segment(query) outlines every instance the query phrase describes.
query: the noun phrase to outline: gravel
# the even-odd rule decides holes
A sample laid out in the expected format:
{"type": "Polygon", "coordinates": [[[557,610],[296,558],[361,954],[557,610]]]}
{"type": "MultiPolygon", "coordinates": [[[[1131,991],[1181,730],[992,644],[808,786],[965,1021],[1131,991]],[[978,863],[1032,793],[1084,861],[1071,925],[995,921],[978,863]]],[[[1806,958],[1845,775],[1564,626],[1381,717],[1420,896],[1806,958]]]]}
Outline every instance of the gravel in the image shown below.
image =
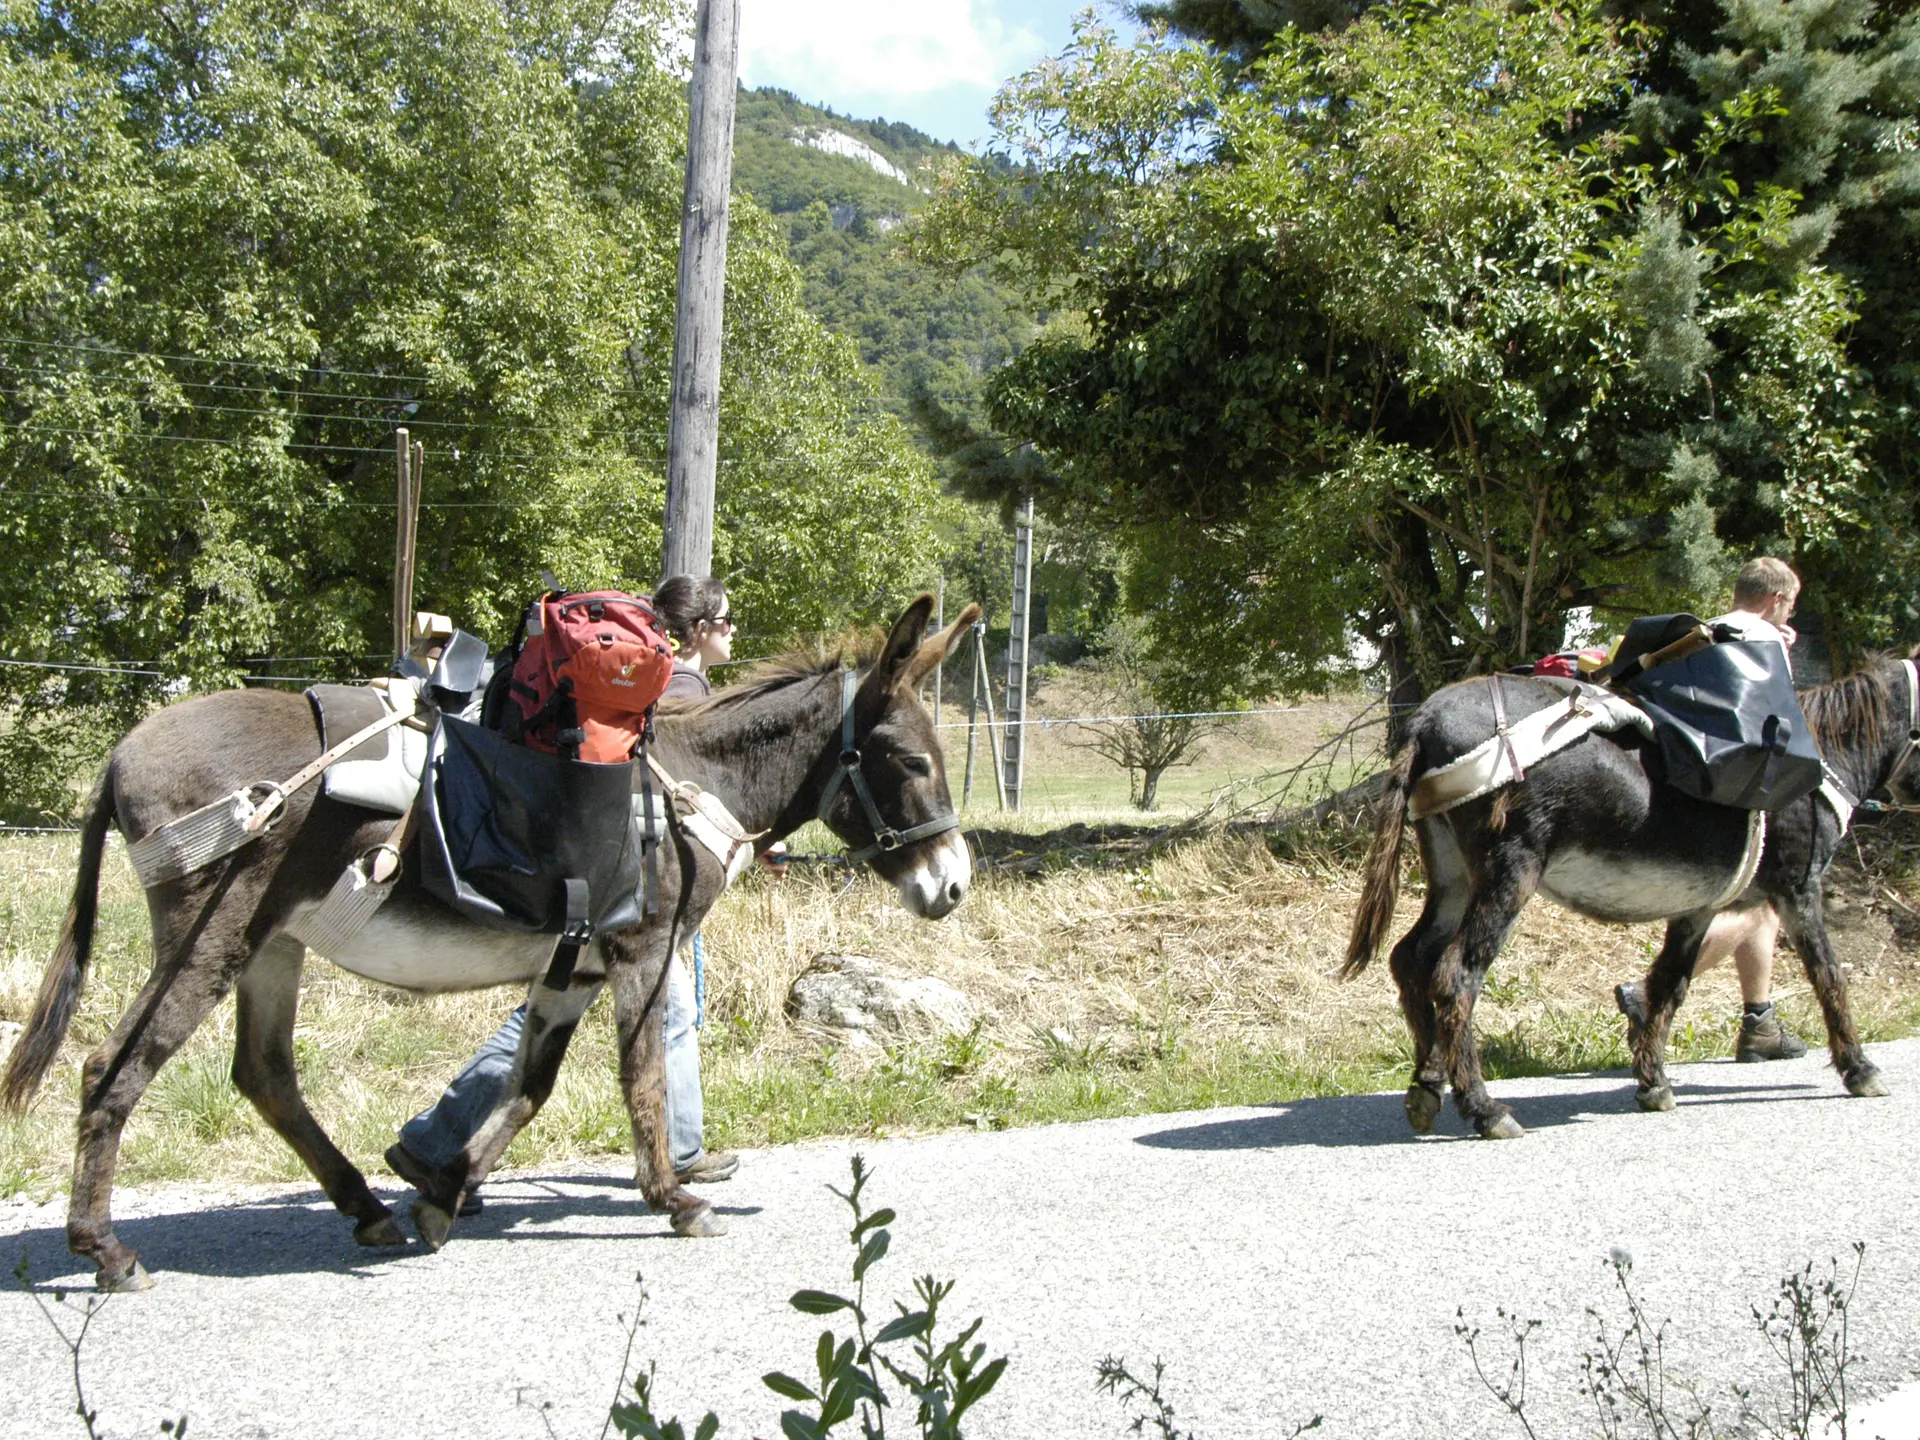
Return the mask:
{"type": "MultiPolygon", "coordinates": [[[[1608,1253],[1626,1250],[1637,1295],[1667,1332],[1669,1367],[1728,1421],[1738,1409],[1731,1385],[1770,1386],[1780,1373],[1751,1322],[1787,1272],[1868,1246],[1853,1319],[1856,1393],[1871,1398],[1920,1374],[1920,1251],[1912,1222],[1920,1114],[1920,1040],[1871,1047],[1894,1095],[1850,1100],[1820,1055],[1778,1064],[1677,1066],[1675,1114],[1640,1115],[1624,1073],[1497,1083],[1530,1133],[1511,1143],[1468,1140],[1450,1109],[1434,1138],[1410,1137],[1395,1093],[980,1134],[805,1144],[749,1155],[735,1180],[710,1191],[732,1231],[722,1240],[678,1241],[639,1202],[623,1165],[501,1177],[442,1253],[364,1251],[310,1187],[121,1191],[119,1233],[140,1251],[159,1288],[109,1301],[85,1343],[84,1377],[104,1435],[147,1435],[184,1412],[194,1437],[525,1437],[598,1435],[617,1382],[639,1272],[649,1296],[634,1361],[658,1363],[657,1401],[689,1422],[714,1408],[726,1437],[778,1435],[781,1403],[758,1380],[771,1368],[805,1375],[822,1322],[787,1307],[793,1290],[847,1285],[846,1210],[830,1193],[858,1150],[875,1170],[868,1200],[897,1209],[892,1253],[870,1273],[872,1309],[886,1315],[924,1271],[958,1279],[949,1314],[986,1317],[980,1338],[1013,1363],[968,1432],[984,1437],[1124,1436],[1126,1412],[1092,1385],[1098,1360],[1120,1354],[1140,1371],[1162,1358],[1179,1425],[1209,1440],[1279,1435],[1319,1413],[1327,1437],[1520,1436],[1477,1380],[1455,1330],[1457,1309],[1481,1326],[1489,1373],[1504,1378],[1511,1352],[1497,1309],[1542,1321],[1528,1348],[1528,1413],[1542,1436],[1594,1432],[1579,1373],[1599,1316],[1617,1330],[1622,1315],[1608,1253]]],[[[78,1437],[68,1354],[24,1295],[0,1298],[0,1435],[78,1437]]],[[[24,1251],[36,1282],[86,1287],[92,1277],[63,1248],[63,1207],[0,1202],[0,1257],[24,1251]]]]}

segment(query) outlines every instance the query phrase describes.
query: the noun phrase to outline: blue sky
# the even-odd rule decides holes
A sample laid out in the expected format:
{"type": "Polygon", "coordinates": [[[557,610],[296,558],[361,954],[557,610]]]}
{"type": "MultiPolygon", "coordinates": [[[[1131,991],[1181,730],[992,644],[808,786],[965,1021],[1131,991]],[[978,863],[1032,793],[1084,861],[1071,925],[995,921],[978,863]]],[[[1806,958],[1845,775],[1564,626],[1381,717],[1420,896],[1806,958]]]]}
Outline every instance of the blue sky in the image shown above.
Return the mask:
{"type": "Polygon", "coordinates": [[[1001,81],[1062,48],[1070,36],[1072,19],[1090,0],[742,0],[740,78],[750,86],[777,86],[849,116],[907,121],[938,139],[968,144],[987,137],[986,108],[1001,81]]]}

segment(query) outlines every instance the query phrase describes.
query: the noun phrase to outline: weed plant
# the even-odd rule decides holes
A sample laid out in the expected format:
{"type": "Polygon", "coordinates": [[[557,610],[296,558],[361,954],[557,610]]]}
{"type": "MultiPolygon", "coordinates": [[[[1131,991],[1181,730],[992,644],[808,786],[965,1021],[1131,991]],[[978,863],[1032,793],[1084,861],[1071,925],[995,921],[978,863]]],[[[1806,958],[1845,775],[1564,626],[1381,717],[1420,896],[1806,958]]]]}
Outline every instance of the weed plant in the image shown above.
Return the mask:
{"type": "MultiPolygon", "coordinates": [[[[1006,1356],[986,1359],[986,1346],[974,1340],[984,1322],[977,1318],[948,1340],[940,1338],[941,1310],[955,1283],[926,1274],[913,1281],[913,1304],[894,1301],[895,1315],[881,1323],[868,1309],[868,1272],[888,1254],[895,1213],[890,1209],[866,1210],[863,1195],[871,1173],[858,1153],[850,1159],[851,1183],[847,1191],[828,1187],[850,1209],[851,1296],[809,1288],[794,1293],[789,1304],[804,1315],[848,1317],[852,1334],[822,1330],[813,1355],[813,1374],[808,1381],[778,1370],[762,1377],[768,1390],[801,1406],[781,1412],[781,1432],[789,1440],[817,1440],[856,1420],[862,1440],[885,1440],[890,1412],[896,1419],[895,1434],[907,1429],[921,1440],[962,1440],[962,1420],[970,1409],[994,1388],[1008,1366],[1006,1356]]],[[[662,1419],[652,1410],[654,1368],[650,1365],[631,1380],[632,1400],[615,1402],[607,1423],[630,1440],[688,1440],[678,1418],[662,1419]]],[[[709,1411],[692,1431],[692,1440],[712,1440],[720,1422],[709,1411]]],[[[637,1313],[621,1373],[630,1366],[637,1313]]]]}
{"type": "MultiPolygon", "coordinates": [[[[1861,1275],[1865,1245],[1855,1242],[1853,1271],[1843,1278],[1837,1259],[1819,1276],[1812,1262],[1783,1278],[1768,1309],[1752,1308],[1753,1323],[1780,1368],[1774,1384],[1733,1387],[1740,1413],[1732,1428],[1722,1428],[1711,1404],[1672,1366],[1670,1322],[1653,1323],[1632,1283],[1632,1256],[1618,1247],[1607,1258],[1622,1313],[1612,1318],[1588,1306],[1593,1338],[1582,1358],[1579,1392],[1592,1406],[1598,1440],[1707,1440],[1749,1433],[1754,1426],[1776,1440],[1849,1440],[1849,1375],[1862,1358],[1851,1343],[1847,1316],[1861,1275]]],[[[1454,1328],[1480,1384],[1529,1440],[1541,1440],[1528,1407],[1530,1382],[1528,1347],[1545,1322],[1501,1309],[1496,1312],[1510,1354],[1503,1367],[1482,1352],[1482,1328],[1458,1311],[1454,1328]]]]}
{"type": "MultiPolygon", "coordinates": [[[[1161,1440],[1201,1440],[1197,1432],[1177,1428],[1175,1408],[1165,1390],[1163,1361],[1155,1358],[1151,1380],[1144,1379],[1132,1373],[1123,1357],[1108,1356],[1100,1361],[1097,1372],[1096,1388],[1116,1397],[1130,1412],[1129,1434],[1151,1434],[1161,1440]]],[[[1317,1414],[1287,1431],[1286,1440],[1296,1440],[1300,1435],[1320,1427],[1325,1417],[1317,1414]]]]}

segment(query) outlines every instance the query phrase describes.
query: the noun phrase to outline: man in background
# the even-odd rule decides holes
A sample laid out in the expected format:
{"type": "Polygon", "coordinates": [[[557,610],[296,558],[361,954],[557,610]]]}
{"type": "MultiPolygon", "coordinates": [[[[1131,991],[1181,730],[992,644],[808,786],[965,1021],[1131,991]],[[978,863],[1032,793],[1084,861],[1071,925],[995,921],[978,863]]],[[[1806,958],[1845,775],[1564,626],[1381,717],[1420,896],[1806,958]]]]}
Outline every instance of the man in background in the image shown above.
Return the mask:
{"type": "MultiPolygon", "coordinates": [[[[1807,1045],[1779,1018],[1770,992],[1774,953],[1781,922],[1777,912],[1770,903],[1744,910],[1726,910],[1715,917],[1702,943],[1693,971],[1695,977],[1732,956],[1744,1002],[1735,1060],[1746,1062],[1795,1058],[1806,1053],[1807,1045]]],[[[1798,577],[1784,561],[1761,556],[1744,564],[1735,581],[1732,610],[1707,622],[1711,626],[1728,625],[1742,641],[1776,641],[1789,650],[1798,636],[1789,623],[1801,585],[1798,577]]],[[[1615,987],[1616,1005],[1634,1027],[1646,1024],[1644,982],[1631,982],[1615,987]]]]}

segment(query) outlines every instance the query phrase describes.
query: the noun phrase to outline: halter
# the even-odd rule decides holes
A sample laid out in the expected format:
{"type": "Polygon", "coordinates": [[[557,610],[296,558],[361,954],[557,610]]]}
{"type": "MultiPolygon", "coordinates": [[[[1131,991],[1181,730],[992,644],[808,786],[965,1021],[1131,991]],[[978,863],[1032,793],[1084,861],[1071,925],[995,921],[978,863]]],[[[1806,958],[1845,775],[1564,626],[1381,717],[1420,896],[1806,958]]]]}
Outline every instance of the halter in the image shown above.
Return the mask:
{"type": "MultiPolygon", "coordinates": [[[[1903,660],[1901,664],[1906,676],[1909,701],[1909,726],[1906,741],[1889,770],[1883,787],[1891,793],[1892,784],[1920,746],[1920,667],[1912,660],[1903,660]]],[[[1904,805],[1896,803],[1868,802],[1871,808],[1882,811],[1920,809],[1920,806],[1904,805]]]]}
{"type": "Polygon", "coordinates": [[[843,669],[843,711],[840,752],[835,770],[824,791],[815,815],[823,824],[843,780],[849,785],[862,806],[875,838],[873,843],[858,851],[850,851],[847,858],[850,865],[866,863],[875,856],[960,826],[958,815],[951,810],[902,832],[888,826],[880,814],[861,771],[862,755],[855,743],[855,703],[858,681],[856,671],[843,669]]]}
{"type": "MultiPolygon", "coordinates": [[[[1822,765],[1823,777],[1822,792],[1839,816],[1843,834],[1851,816],[1856,810],[1871,814],[1920,811],[1920,805],[1906,804],[1895,801],[1857,800],[1823,759],[1822,765]]],[[[1882,787],[1891,794],[1891,786],[1920,746],[1920,667],[1912,660],[1902,660],[1901,665],[1906,676],[1909,705],[1909,726],[1905,742],[1888,771],[1882,787]]]]}

